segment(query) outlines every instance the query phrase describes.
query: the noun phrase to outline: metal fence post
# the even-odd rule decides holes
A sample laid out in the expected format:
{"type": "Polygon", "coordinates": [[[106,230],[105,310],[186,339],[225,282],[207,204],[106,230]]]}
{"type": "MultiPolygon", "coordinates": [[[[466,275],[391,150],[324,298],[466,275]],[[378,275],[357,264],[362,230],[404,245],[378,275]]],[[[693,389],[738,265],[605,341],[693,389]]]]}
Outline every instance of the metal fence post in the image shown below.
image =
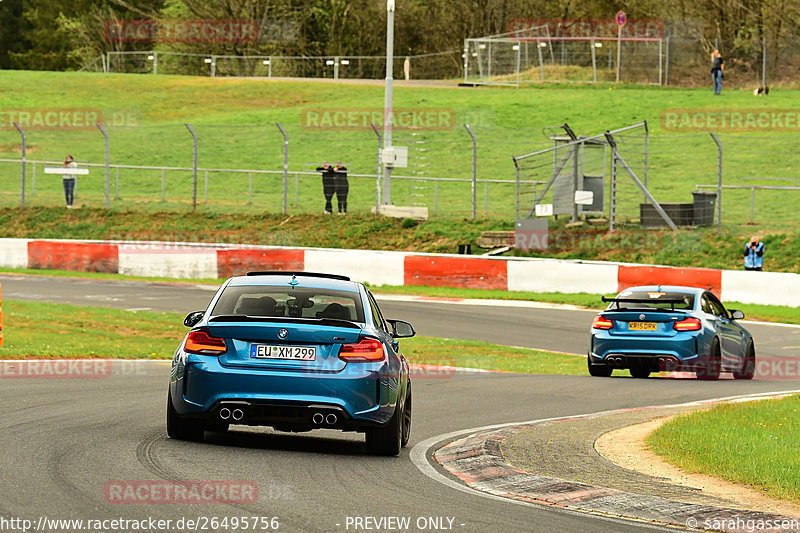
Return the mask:
{"type": "Polygon", "coordinates": [[[101,123],[97,122],[95,124],[104,136],[105,144],[105,205],[106,209],[110,209],[110,166],[109,135],[101,123]]]}
{"type": "Polygon", "coordinates": [[[193,184],[192,203],[193,209],[196,209],[197,197],[197,188],[198,144],[198,140],[197,135],[195,131],[189,123],[185,123],[185,125],[191,134],[193,138],[193,184]]]}
{"type": "Polygon", "coordinates": [[[13,124],[20,133],[22,138],[21,153],[21,178],[20,201],[20,207],[24,207],[25,201],[25,176],[26,168],[25,170],[26,162],[26,134],[23,128],[19,124],[18,122],[13,122],[13,124]]]}
{"type": "Polygon", "coordinates": [[[472,186],[472,220],[476,220],[476,199],[477,191],[476,193],[477,179],[477,139],[473,131],[469,125],[465,123],[465,127],[472,139],[472,186]]]}
{"type": "MultiPolygon", "coordinates": [[[[721,232],[721,216],[722,212],[721,208],[722,196],[722,174],[723,152],[722,145],[718,137],[715,133],[709,133],[716,144],[718,149],[718,173],[717,196],[717,227],[718,233],[721,232]]],[[[752,220],[752,210],[751,212],[751,222],[752,220]]]]}
{"type": "Polygon", "coordinates": [[[276,123],[276,125],[282,134],[284,142],[283,159],[283,196],[282,211],[285,215],[287,212],[287,200],[288,178],[288,160],[289,140],[287,132],[280,123],[276,123]]]}
{"type": "MultiPolygon", "coordinates": [[[[647,121],[643,121],[645,131],[644,162],[644,182],[645,188],[649,190],[648,187],[649,161],[649,127],[647,121]]],[[[644,195],[644,202],[647,203],[647,195],[644,195]]]]}
{"type": "Polygon", "coordinates": [[[375,124],[371,122],[371,127],[376,134],[378,139],[377,163],[376,186],[377,191],[376,194],[376,215],[379,211],[381,202],[381,194],[382,190],[381,185],[382,159],[382,150],[383,140],[381,132],[375,124]]]}

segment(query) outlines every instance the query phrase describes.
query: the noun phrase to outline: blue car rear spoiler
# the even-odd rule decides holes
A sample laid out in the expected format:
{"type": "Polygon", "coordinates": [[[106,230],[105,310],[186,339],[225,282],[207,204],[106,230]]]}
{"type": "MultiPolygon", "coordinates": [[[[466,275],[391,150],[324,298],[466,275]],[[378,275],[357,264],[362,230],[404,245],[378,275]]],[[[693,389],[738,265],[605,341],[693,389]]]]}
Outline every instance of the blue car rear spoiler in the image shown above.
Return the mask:
{"type": "MultiPolygon", "coordinates": [[[[615,303],[618,310],[620,302],[650,304],[656,303],[665,304],[670,304],[672,312],[676,309],[673,307],[677,304],[684,304],[688,303],[683,299],[644,299],[622,298],[608,298],[602,295],[601,300],[606,303],[615,303]]],[[[648,308],[648,310],[656,310],[659,308],[648,308]]]]}

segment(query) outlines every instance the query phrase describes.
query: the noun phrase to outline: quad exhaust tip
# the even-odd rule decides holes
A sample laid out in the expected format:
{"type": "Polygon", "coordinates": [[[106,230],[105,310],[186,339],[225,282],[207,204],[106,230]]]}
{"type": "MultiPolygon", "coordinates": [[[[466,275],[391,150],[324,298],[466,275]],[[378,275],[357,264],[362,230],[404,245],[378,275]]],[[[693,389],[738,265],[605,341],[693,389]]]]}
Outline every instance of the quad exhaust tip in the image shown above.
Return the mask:
{"type": "Polygon", "coordinates": [[[234,421],[239,421],[243,418],[244,414],[244,412],[240,409],[235,409],[232,413],[232,417],[234,421]]]}
{"type": "Polygon", "coordinates": [[[330,413],[326,415],[320,412],[316,412],[312,417],[312,422],[316,425],[320,425],[325,424],[330,426],[334,426],[338,422],[338,418],[336,414],[330,413]]]}
{"type": "Polygon", "coordinates": [[[228,420],[231,416],[231,412],[229,408],[223,407],[224,408],[220,409],[219,414],[220,418],[224,420],[228,420]]]}

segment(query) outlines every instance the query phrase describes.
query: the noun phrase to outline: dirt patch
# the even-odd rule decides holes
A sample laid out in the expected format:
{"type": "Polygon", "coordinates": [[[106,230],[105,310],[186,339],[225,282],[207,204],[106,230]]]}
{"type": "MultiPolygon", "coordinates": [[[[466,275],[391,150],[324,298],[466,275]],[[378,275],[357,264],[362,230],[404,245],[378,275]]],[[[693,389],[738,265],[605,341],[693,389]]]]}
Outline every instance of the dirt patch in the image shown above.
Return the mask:
{"type": "Polygon", "coordinates": [[[755,489],[742,485],[732,483],[716,477],[703,474],[688,473],[666,462],[647,448],[644,442],[647,436],[674,416],[668,416],[628,426],[607,432],[596,440],[594,446],[598,453],[606,459],[624,468],[662,479],[673,484],[697,489],[711,496],[731,500],[743,509],[764,511],[791,516],[800,516],[800,505],[772,498],[755,489]]]}

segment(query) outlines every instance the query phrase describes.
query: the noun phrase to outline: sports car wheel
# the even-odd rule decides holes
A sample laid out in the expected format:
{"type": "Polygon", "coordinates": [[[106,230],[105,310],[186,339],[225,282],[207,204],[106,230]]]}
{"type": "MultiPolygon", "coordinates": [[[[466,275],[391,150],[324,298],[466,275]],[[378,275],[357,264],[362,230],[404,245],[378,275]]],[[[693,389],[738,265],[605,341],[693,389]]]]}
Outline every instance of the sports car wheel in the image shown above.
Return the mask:
{"type": "Polygon", "coordinates": [[[204,435],[204,428],[201,423],[182,417],[175,411],[171,400],[171,396],[168,392],[167,405],[167,433],[170,438],[174,439],[192,441],[201,441],[204,435]]]}
{"type": "Polygon", "coordinates": [[[592,365],[590,356],[587,356],[587,362],[589,374],[594,377],[610,377],[613,370],[610,366],[602,364],[598,365],[592,365]]]}
{"type": "Polygon", "coordinates": [[[644,379],[648,378],[651,373],[650,367],[643,365],[639,365],[635,364],[631,366],[630,371],[631,376],[638,379],[644,379]]]}
{"type": "Polygon", "coordinates": [[[401,403],[399,401],[394,413],[387,426],[382,428],[369,429],[366,433],[366,446],[369,453],[374,455],[395,456],[399,455],[400,450],[402,446],[403,421],[404,417],[403,411],[405,402],[401,403]]]}
{"type": "Polygon", "coordinates": [[[733,371],[733,377],[736,379],[745,380],[749,380],[754,377],[756,360],[754,345],[753,341],[749,341],[743,366],[739,371],[733,371]]]}
{"type": "Polygon", "coordinates": [[[409,381],[403,413],[403,418],[402,435],[401,446],[406,447],[410,438],[412,419],[412,404],[411,385],[409,381]]]}
{"type": "Polygon", "coordinates": [[[721,354],[719,340],[715,338],[712,344],[707,361],[705,365],[696,367],[695,371],[697,379],[706,380],[716,380],[719,378],[721,369],[721,354]]]}

